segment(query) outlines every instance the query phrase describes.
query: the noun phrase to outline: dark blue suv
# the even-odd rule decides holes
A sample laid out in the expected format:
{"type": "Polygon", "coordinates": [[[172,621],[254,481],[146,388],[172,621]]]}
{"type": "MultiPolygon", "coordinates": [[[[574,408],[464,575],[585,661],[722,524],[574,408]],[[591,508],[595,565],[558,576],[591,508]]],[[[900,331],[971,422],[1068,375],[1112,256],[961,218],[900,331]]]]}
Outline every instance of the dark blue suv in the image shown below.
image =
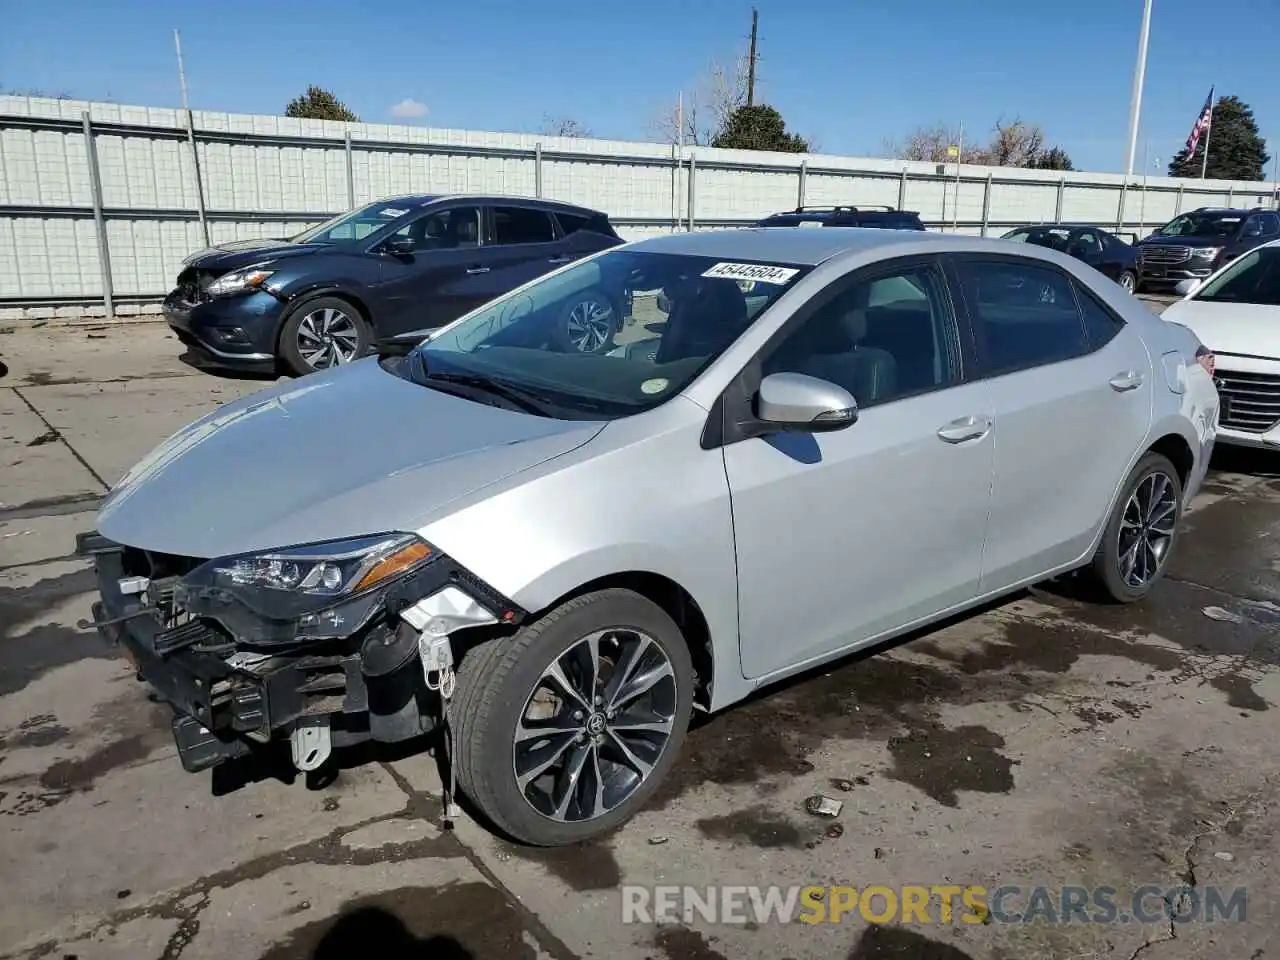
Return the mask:
{"type": "MultiPolygon", "coordinates": [[[[486,302],[560,266],[623,242],[603,212],[551,201],[505,197],[422,195],[391,198],[363,206],[286,240],[235,241],[190,255],[163,307],[166,319],[197,364],[272,372],[280,366],[297,375],[351,361],[371,352],[377,343],[416,340],[486,302]]],[[[565,351],[606,352],[621,326],[625,308],[600,291],[586,290],[557,317],[548,333],[565,351]]]]}

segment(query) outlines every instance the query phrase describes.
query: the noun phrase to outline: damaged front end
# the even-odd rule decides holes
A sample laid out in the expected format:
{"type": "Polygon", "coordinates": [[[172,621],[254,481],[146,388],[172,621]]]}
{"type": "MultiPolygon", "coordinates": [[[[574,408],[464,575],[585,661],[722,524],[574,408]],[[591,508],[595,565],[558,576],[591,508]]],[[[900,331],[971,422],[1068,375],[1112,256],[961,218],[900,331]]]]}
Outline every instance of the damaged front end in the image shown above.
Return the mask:
{"type": "Polygon", "coordinates": [[[314,770],[329,758],[331,750],[365,741],[400,742],[428,733],[440,722],[439,673],[453,663],[450,635],[461,628],[515,626],[525,613],[448,557],[412,534],[392,533],[208,560],[155,553],[89,533],[77,536],[77,553],[94,559],[101,599],[93,605],[94,623],[106,640],[121,647],[146,682],[174,708],[173,732],[183,767],[195,773],[277,741],[289,739],[294,763],[301,770],[314,770]]]}

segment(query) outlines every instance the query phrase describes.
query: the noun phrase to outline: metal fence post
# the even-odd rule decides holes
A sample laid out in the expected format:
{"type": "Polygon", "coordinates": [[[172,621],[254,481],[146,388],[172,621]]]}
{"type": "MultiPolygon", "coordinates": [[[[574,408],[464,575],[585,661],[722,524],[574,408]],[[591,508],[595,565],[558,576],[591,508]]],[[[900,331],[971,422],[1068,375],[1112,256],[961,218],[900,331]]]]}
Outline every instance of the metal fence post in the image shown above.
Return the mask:
{"type": "Polygon", "coordinates": [[[806,196],[807,160],[802,160],[799,169],[798,183],[797,208],[804,208],[806,196]]]}
{"type": "Polygon", "coordinates": [[[984,189],[982,213],[981,236],[986,237],[989,223],[990,206],[993,178],[993,174],[989,171],[986,178],[984,189]]]}
{"type": "Polygon", "coordinates": [[[195,180],[198,219],[200,224],[203,240],[206,246],[211,246],[210,235],[206,212],[201,167],[196,138],[192,111],[188,107],[185,111],[188,140],[191,150],[195,180]]]}
{"type": "Polygon", "coordinates": [[[1229,185],[1227,206],[1230,207],[1234,204],[1234,183],[1229,185]]]}
{"type": "Polygon", "coordinates": [[[542,146],[540,142],[536,142],[534,151],[535,196],[540,199],[543,195],[542,146]]]}
{"type": "Polygon", "coordinates": [[[1064,195],[1067,181],[1065,176],[1061,176],[1058,184],[1056,198],[1055,213],[1054,218],[1056,222],[1061,222],[1063,217],[1064,195]]]}
{"type": "Polygon", "coordinates": [[[344,144],[348,209],[354,209],[355,203],[353,159],[353,151],[351,134],[349,128],[345,131],[344,144]]]}
{"type": "Polygon", "coordinates": [[[1178,186],[1175,211],[1175,216],[1176,216],[1182,213],[1184,185],[1180,183],[1178,186]]]}
{"type": "Polygon", "coordinates": [[[692,154],[689,158],[688,189],[688,207],[687,214],[688,232],[695,231],[696,187],[696,156],[692,154]]]}
{"type": "Polygon", "coordinates": [[[905,209],[905,199],[908,176],[908,168],[904,166],[902,170],[899,182],[898,199],[898,209],[901,210],[905,209]]]}
{"type": "Polygon", "coordinates": [[[89,111],[82,111],[82,124],[90,182],[101,278],[106,317],[109,321],[115,319],[112,273],[103,206],[103,196],[96,147],[89,111]]]}
{"type": "Polygon", "coordinates": [[[1116,225],[1115,229],[1118,233],[1124,225],[1125,203],[1127,193],[1128,183],[1127,179],[1122,185],[1119,194],[1116,225]]]}

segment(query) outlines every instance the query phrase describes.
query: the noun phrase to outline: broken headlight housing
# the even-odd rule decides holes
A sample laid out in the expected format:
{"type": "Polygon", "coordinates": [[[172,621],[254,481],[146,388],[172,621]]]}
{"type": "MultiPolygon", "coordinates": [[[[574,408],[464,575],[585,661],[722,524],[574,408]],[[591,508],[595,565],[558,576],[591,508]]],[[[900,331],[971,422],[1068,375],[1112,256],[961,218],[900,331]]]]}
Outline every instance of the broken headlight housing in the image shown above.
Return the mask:
{"type": "MultiPolygon", "coordinates": [[[[180,590],[184,607],[191,613],[219,618],[236,634],[252,642],[259,630],[236,630],[227,619],[242,620],[236,613],[244,607],[266,621],[295,623],[297,639],[348,635],[366,622],[376,606],[384,588],[433,559],[433,550],[414,534],[388,533],[335,541],[329,541],[223,557],[206,562],[183,578],[180,590]]],[[[277,629],[260,639],[282,639],[277,629]]]]}

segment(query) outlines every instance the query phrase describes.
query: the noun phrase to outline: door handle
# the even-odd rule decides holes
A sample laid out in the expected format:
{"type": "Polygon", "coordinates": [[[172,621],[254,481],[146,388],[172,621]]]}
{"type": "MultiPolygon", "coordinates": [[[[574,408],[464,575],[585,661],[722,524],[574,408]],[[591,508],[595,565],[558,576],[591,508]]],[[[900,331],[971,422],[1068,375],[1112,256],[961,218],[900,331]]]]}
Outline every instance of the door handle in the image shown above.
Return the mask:
{"type": "Polygon", "coordinates": [[[991,419],[984,416],[969,416],[949,422],[936,431],[939,438],[949,443],[956,444],[970,440],[981,439],[990,431],[992,424],[991,419]]]}
{"type": "Polygon", "coordinates": [[[469,275],[484,274],[490,272],[491,267],[477,266],[466,269],[466,273],[469,275]]]}
{"type": "Polygon", "coordinates": [[[1144,379],[1141,373],[1133,370],[1129,370],[1114,376],[1109,380],[1109,385],[1118,392],[1123,392],[1135,389],[1143,383],[1144,379]]]}

